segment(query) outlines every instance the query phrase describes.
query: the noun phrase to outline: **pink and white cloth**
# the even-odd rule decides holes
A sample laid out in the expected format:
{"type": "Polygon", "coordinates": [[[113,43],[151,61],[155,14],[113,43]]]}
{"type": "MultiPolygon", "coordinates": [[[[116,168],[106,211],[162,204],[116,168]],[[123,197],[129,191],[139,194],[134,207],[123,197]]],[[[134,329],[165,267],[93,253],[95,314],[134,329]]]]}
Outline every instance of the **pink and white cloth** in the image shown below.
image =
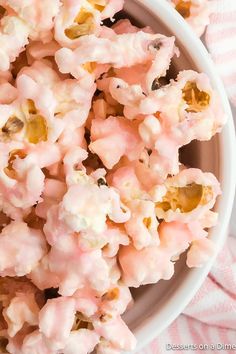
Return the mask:
{"type": "Polygon", "coordinates": [[[230,99],[234,106],[236,106],[236,35],[236,0],[212,0],[212,13],[210,17],[210,24],[207,29],[205,38],[207,46],[225,85],[227,91],[230,99]]]}
{"type": "MultiPolygon", "coordinates": [[[[230,234],[224,247],[218,256],[210,273],[202,286],[191,302],[181,315],[173,322],[171,326],[167,329],[148,346],[137,354],[189,353],[193,352],[197,354],[204,353],[208,354],[220,352],[228,354],[232,354],[236,352],[236,223],[233,218],[233,215],[230,230],[230,234]]],[[[205,37],[205,42],[216,65],[217,69],[223,80],[230,100],[233,105],[233,111],[236,115],[236,0],[211,0],[212,12],[210,18],[210,23],[206,30],[205,37]]],[[[236,213],[236,202],[233,214],[236,213]]]]}

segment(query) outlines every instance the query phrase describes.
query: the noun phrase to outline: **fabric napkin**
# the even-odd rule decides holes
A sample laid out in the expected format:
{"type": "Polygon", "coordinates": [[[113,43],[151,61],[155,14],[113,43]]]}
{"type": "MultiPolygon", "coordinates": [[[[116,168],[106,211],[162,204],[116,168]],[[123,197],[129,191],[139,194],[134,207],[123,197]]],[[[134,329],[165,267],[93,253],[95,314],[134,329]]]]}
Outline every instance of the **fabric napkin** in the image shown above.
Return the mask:
{"type": "Polygon", "coordinates": [[[212,13],[210,17],[210,24],[207,28],[205,38],[206,43],[210,53],[222,78],[229,97],[234,106],[236,106],[236,0],[215,0],[211,2],[212,9],[212,13]]]}
{"type": "MultiPolygon", "coordinates": [[[[224,247],[219,255],[206,280],[191,302],[181,315],[158,337],[148,346],[137,354],[192,353],[216,353],[220,352],[228,354],[236,353],[236,223],[235,219],[236,213],[236,204],[232,219],[230,230],[230,234],[224,247]]],[[[212,10],[210,18],[210,23],[207,27],[204,40],[215,63],[218,71],[224,82],[227,92],[232,104],[236,107],[236,0],[216,0],[211,2],[212,10]]]]}

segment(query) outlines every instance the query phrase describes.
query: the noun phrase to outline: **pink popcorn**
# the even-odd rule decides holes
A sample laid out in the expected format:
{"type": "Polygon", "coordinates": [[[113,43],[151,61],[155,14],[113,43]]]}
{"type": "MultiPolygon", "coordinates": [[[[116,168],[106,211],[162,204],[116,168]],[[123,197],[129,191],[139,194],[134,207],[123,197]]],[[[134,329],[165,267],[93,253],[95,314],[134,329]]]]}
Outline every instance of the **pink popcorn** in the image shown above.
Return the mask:
{"type": "Polygon", "coordinates": [[[149,163],[151,170],[158,174],[162,180],[166,179],[167,175],[174,175],[178,173],[180,164],[179,161],[179,146],[177,142],[168,134],[164,134],[156,139],[155,147],[150,156],[149,163]]]}
{"type": "MultiPolygon", "coordinates": [[[[47,216],[48,212],[52,205],[57,204],[61,201],[66,191],[66,184],[58,180],[54,179],[46,179],[45,182],[45,188],[42,197],[43,200],[38,203],[35,210],[37,216],[41,217],[42,218],[47,219],[47,216]]],[[[50,243],[48,239],[47,241],[50,243]]]]}
{"type": "Polygon", "coordinates": [[[0,104],[9,104],[16,100],[17,96],[17,90],[14,86],[7,82],[0,84],[0,104]]]}
{"type": "Polygon", "coordinates": [[[15,337],[16,333],[20,331],[24,324],[26,323],[31,326],[35,326],[38,325],[38,318],[39,308],[35,300],[34,294],[27,294],[27,298],[24,293],[18,293],[11,301],[9,306],[3,310],[3,315],[8,325],[8,333],[10,337],[15,337]]]}
{"type": "Polygon", "coordinates": [[[66,354],[84,354],[91,353],[99,342],[100,340],[100,336],[94,331],[86,329],[79,329],[81,330],[71,332],[66,344],[65,348],[63,349],[63,353],[66,354]]]}
{"type": "Polygon", "coordinates": [[[66,0],[61,8],[59,13],[56,17],[55,22],[55,40],[59,43],[64,47],[77,48],[81,38],[84,36],[86,37],[93,33],[99,34],[100,30],[101,14],[99,10],[97,10],[92,1],[70,1],[66,0]]]}
{"type": "Polygon", "coordinates": [[[103,295],[103,300],[100,306],[101,310],[104,313],[113,314],[122,314],[126,311],[128,306],[133,303],[132,302],[132,296],[128,287],[123,285],[114,285],[114,287],[110,289],[107,293],[103,295]]]}
{"type": "Polygon", "coordinates": [[[199,74],[193,71],[189,70],[180,72],[177,78],[176,87],[180,88],[182,93],[182,109],[180,109],[180,121],[178,125],[177,123],[176,130],[173,126],[173,133],[177,135],[181,135],[181,145],[186,144],[195,139],[202,140],[210,140],[213,135],[221,131],[224,124],[227,118],[220,105],[218,95],[211,87],[208,77],[204,73],[199,74]]]}
{"type": "Polygon", "coordinates": [[[165,185],[167,189],[167,193],[162,199],[162,201],[156,204],[156,214],[159,218],[163,218],[167,221],[174,221],[174,220],[188,223],[195,220],[201,220],[208,211],[212,208],[215,203],[217,196],[221,193],[218,181],[212,173],[203,173],[200,169],[184,169],[177,175],[169,178],[166,180],[165,185]]]}
{"type": "Polygon", "coordinates": [[[195,238],[200,237],[200,233],[199,236],[195,236],[195,235],[188,226],[187,224],[181,223],[176,221],[174,222],[162,222],[159,227],[158,232],[159,230],[160,241],[161,245],[167,249],[170,253],[174,255],[176,254],[177,255],[183,252],[188,248],[190,244],[195,238]]]}
{"type": "Polygon", "coordinates": [[[149,199],[149,193],[153,195],[153,189],[156,188],[158,189],[161,186],[157,187],[164,181],[160,177],[160,173],[156,173],[153,169],[150,168],[150,158],[146,156],[146,151],[143,151],[140,157],[139,161],[135,161],[131,163],[126,163],[122,166],[117,169],[114,173],[110,174],[108,178],[111,179],[111,183],[114,187],[118,189],[122,199],[125,203],[132,199],[149,199]]]}
{"type": "Polygon", "coordinates": [[[200,239],[193,242],[187,254],[187,259],[186,264],[187,262],[188,267],[192,268],[193,267],[201,267],[208,261],[216,254],[216,250],[213,241],[207,238],[202,238],[204,239],[200,239]]]}
{"type": "MultiPolygon", "coordinates": [[[[173,85],[166,85],[158,89],[154,90],[140,100],[135,102],[137,103],[134,106],[128,105],[124,107],[124,113],[125,117],[129,119],[133,119],[142,115],[153,115],[155,116],[161,113],[166,114],[168,119],[171,119],[178,122],[179,120],[179,113],[176,109],[176,105],[182,100],[182,92],[173,85]]],[[[132,86],[128,89],[132,90],[132,86]]]]}
{"type": "Polygon", "coordinates": [[[127,106],[134,106],[146,97],[140,85],[134,85],[130,86],[122,80],[117,78],[112,78],[110,81],[109,90],[113,98],[121,104],[127,106]]]}
{"type": "Polygon", "coordinates": [[[157,230],[158,224],[155,213],[155,205],[152,201],[138,200],[134,200],[128,204],[131,211],[131,217],[125,224],[125,228],[127,233],[131,238],[133,242],[134,247],[139,250],[145,247],[152,245],[159,245],[159,239],[157,230]]]}
{"type": "MultiPolygon", "coordinates": [[[[6,347],[7,352],[13,354],[17,353],[22,354],[23,354],[21,350],[22,350],[22,344],[25,338],[32,333],[32,327],[26,326],[24,326],[21,331],[16,334],[13,338],[9,337],[6,339],[8,339],[8,343],[6,347]]],[[[35,348],[35,353],[38,353],[38,348],[35,348]]]]}
{"type": "Polygon", "coordinates": [[[22,100],[29,99],[34,102],[37,110],[43,117],[47,126],[47,139],[51,141],[56,141],[66,127],[81,127],[85,122],[88,115],[91,104],[92,97],[95,90],[95,85],[89,74],[85,76],[78,81],[70,79],[62,81],[60,79],[56,72],[51,68],[48,62],[44,61],[37,61],[30,67],[24,68],[19,74],[17,80],[18,89],[22,92],[20,99],[22,100]]]}
{"type": "Polygon", "coordinates": [[[96,332],[101,336],[110,342],[116,348],[122,350],[132,350],[134,349],[136,344],[136,340],[132,333],[130,332],[128,328],[120,317],[121,316],[114,317],[107,315],[106,317],[106,315],[99,321],[95,321],[93,324],[96,332]],[[119,333],[119,336],[117,336],[117,333],[119,333]]]}
{"type": "Polygon", "coordinates": [[[161,124],[157,117],[153,115],[149,115],[144,118],[143,122],[139,125],[139,133],[141,137],[145,143],[145,146],[149,148],[153,148],[155,145],[161,133],[162,129],[161,124]]]}
{"type": "Polygon", "coordinates": [[[9,70],[10,66],[10,63],[15,61],[15,60],[24,49],[24,46],[28,44],[29,28],[26,23],[19,18],[15,16],[6,16],[1,19],[0,34],[0,70],[5,71],[9,70]]]}
{"type": "Polygon", "coordinates": [[[110,169],[118,162],[122,156],[127,156],[130,161],[137,159],[141,153],[143,146],[142,142],[138,135],[138,126],[136,123],[132,123],[121,117],[110,117],[104,121],[100,119],[97,119],[92,122],[91,133],[92,142],[89,147],[91,151],[97,154],[100,158],[106,167],[110,169]]]}
{"type": "Polygon", "coordinates": [[[41,208],[41,203],[37,206],[36,211],[37,215],[42,216],[43,218],[45,211],[41,209],[45,206],[46,206],[46,215],[45,215],[47,219],[44,228],[45,237],[46,237],[48,243],[52,246],[56,244],[60,239],[66,236],[71,233],[70,229],[64,222],[60,220],[59,213],[59,209],[57,203],[53,203],[53,201],[52,201],[48,203],[47,199],[42,203],[42,207],[41,208]]]}
{"type": "Polygon", "coordinates": [[[55,124],[54,115],[56,110],[57,102],[52,90],[52,84],[51,79],[57,79],[52,70],[44,64],[39,63],[38,67],[36,66],[28,70],[28,68],[24,69],[18,74],[17,83],[18,90],[22,91],[21,92],[21,96],[18,98],[22,101],[33,102],[34,106],[32,110],[28,103],[26,103],[25,108],[26,117],[29,122],[35,122],[34,125],[38,124],[38,130],[42,131],[42,136],[37,137],[35,131],[36,138],[31,138],[30,142],[36,143],[40,140],[45,140],[56,141],[60,135],[62,131],[64,126],[62,121],[58,120],[57,124],[55,124]],[[46,70],[45,77],[37,77],[37,71],[41,68],[46,70]],[[46,78],[46,73],[49,72],[49,76],[46,78]],[[36,77],[34,80],[31,75],[36,77]],[[39,82],[42,80],[43,84],[39,82]],[[47,87],[44,87],[46,83],[47,87]]]}
{"type": "Polygon", "coordinates": [[[174,43],[174,37],[166,38],[160,37],[150,43],[149,50],[152,54],[153,58],[150,62],[146,67],[142,66],[142,71],[139,74],[139,70],[141,67],[136,66],[136,72],[138,72],[138,81],[136,77],[131,78],[132,71],[134,68],[116,70],[117,75],[121,74],[123,80],[127,78],[129,84],[136,82],[138,83],[137,87],[131,85],[129,93],[129,86],[123,82],[117,79],[113,78],[112,80],[113,84],[111,84],[110,89],[112,96],[119,102],[127,106],[131,105],[135,105],[139,102],[135,102],[135,99],[139,101],[145,97],[141,95],[143,89],[146,93],[151,91],[156,90],[156,85],[158,88],[158,79],[165,76],[168,69],[170,65],[171,60],[176,51],[174,43]],[[128,100],[130,100],[129,95],[134,95],[133,102],[128,100]],[[125,76],[125,70],[127,74],[125,76]],[[130,79],[135,81],[130,81],[130,79]],[[142,84],[140,87],[140,83],[142,84]]]}
{"type": "MultiPolygon", "coordinates": [[[[33,80],[36,84],[41,85],[41,87],[52,89],[56,83],[60,82],[60,78],[58,74],[51,66],[49,61],[45,60],[37,60],[30,66],[23,67],[21,71],[19,72],[18,77],[20,79],[21,75],[25,75],[33,80]]],[[[22,95],[26,94],[25,93],[20,91],[19,93],[22,95]]],[[[27,92],[31,93],[30,92],[30,89],[28,87],[27,92]]],[[[44,92],[40,92],[41,95],[44,92]]]]}
{"type": "Polygon", "coordinates": [[[111,183],[119,192],[121,197],[124,201],[137,198],[142,195],[142,186],[136,174],[135,167],[136,166],[125,166],[117,169],[111,176],[111,183]]]}
{"type": "Polygon", "coordinates": [[[115,225],[115,224],[110,222],[109,224],[108,222],[107,228],[103,235],[104,237],[105,235],[105,243],[103,249],[103,255],[106,257],[111,258],[116,256],[119,250],[121,244],[122,245],[128,245],[130,241],[128,236],[123,227],[115,225]]]}
{"type": "MultiPolygon", "coordinates": [[[[104,257],[105,260],[108,267],[108,268],[110,283],[109,287],[110,289],[112,284],[117,284],[119,281],[121,277],[121,273],[120,268],[117,257],[113,257],[111,258],[107,257],[107,258],[104,257]]],[[[108,287],[107,289],[103,292],[107,292],[108,291],[108,287]]]]}
{"type": "Polygon", "coordinates": [[[201,226],[198,222],[193,222],[189,224],[179,223],[181,222],[161,222],[158,232],[159,231],[161,245],[167,249],[172,254],[171,261],[178,261],[179,255],[189,248],[187,255],[187,259],[186,264],[190,267],[199,267],[204,265],[210,258],[214,256],[215,252],[215,248],[213,242],[207,238],[208,234],[201,226]]]}
{"type": "Polygon", "coordinates": [[[96,249],[103,249],[103,256],[110,258],[115,257],[119,249],[120,245],[129,245],[129,238],[122,226],[117,226],[110,221],[106,223],[106,228],[103,233],[99,234],[99,238],[97,233],[93,231],[82,231],[79,236],[78,241],[80,248],[85,252],[96,249]]]}
{"type": "Polygon", "coordinates": [[[30,275],[30,277],[35,285],[41,289],[52,287],[59,287],[59,293],[65,296],[70,296],[74,294],[76,290],[85,286],[89,286],[93,289],[99,291],[106,291],[110,284],[108,265],[102,256],[101,250],[95,250],[88,252],[82,252],[78,245],[77,238],[79,236],[71,236],[67,234],[58,241],[57,247],[53,246],[47,256],[42,261],[33,271],[30,275]],[[94,267],[96,267],[96,276],[94,273],[94,267]]]}
{"type": "Polygon", "coordinates": [[[76,184],[77,180],[79,180],[79,177],[87,179],[85,168],[82,162],[87,159],[88,155],[88,153],[86,150],[79,147],[73,147],[75,148],[69,150],[66,154],[63,161],[64,161],[64,167],[66,178],[67,183],[68,185],[72,184],[76,184]]]}
{"type": "Polygon", "coordinates": [[[55,288],[59,287],[60,279],[58,275],[53,273],[49,268],[49,258],[47,254],[46,256],[42,258],[41,262],[36,266],[28,276],[28,277],[32,282],[38,289],[42,290],[50,288],[55,288]]]}
{"type": "Polygon", "coordinates": [[[156,115],[158,111],[158,116],[161,121],[161,127],[163,132],[170,134],[172,140],[176,142],[180,146],[187,144],[193,139],[208,140],[217,132],[221,131],[223,125],[226,119],[225,115],[219,104],[218,96],[211,87],[208,79],[205,74],[199,74],[190,70],[181,72],[177,77],[177,81],[153,91],[147,97],[141,96],[140,86],[136,85],[129,85],[120,79],[111,79],[110,89],[113,96],[119,102],[125,105],[124,114],[128,119],[133,119],[141,114],[144,115],[156,115]],[[114,84],[119,81],[118,88],[114,84]]]}
{"type": "MultiPolygon", "coordinates": [[[[21,346],[21,350],[16,353],[23,354],[56,354],[56,351],[52,351],[48,346],[46,341],[45,340],[43,335],[40,331],[36,330],[35,331],[25,336],[22,347],[21,346]]],[[[15,351],[11,351],[9,352],[15,354],[15,351]]]]}
{"type": "Polygon", "coordinates": [[[63,122],[64,120],[68,126],[75,127],[80,127],[84,125],[88,116],[91,105],[92,98],[96,89],[92,76],[88,73],[78,80],[69,79],[59,83],[55,87],[55,95],[58,102],[57,106],[55,111],[58,119],[63,118],[63,122]]]}
{"type": "Polygon", "coordinates": [[[33,145],[29,146],[27,150],[29,153],[27,158],[33,161],[37,161],[38,165],[41,169],[45,167],[48,167],[60,161],[61,157],[61,155],[59,147],[55,144],[44,142],[42,142],[35,145],[33,145]]]}
{"type": "Polygon", "coordinates": [[[116,348],[112,345],[111,344],[109,341],[102,339],[98,346],[97,347],[97,354],[120,354],[120,350],[116,348]]]}
{"type": "Polygon", "coordinates": [[[120,68],[127,65],[128,67],[148,61],[153,59],[154,52],[153,51],[156,41],[163,37],[163,36],[151,34],[140,31],[137,33],[132,33],[113,36],[112,38],[98,38],[94,35],[84,36],[79,38],[75,51],[67,48],[62,48],[55,54],[55,58],[61,72],[64,73],[70,73],[76,77],[79,75],[78,68],[81,65],[92,62],[96,62],[100,64],[110,64],[115,68],[120,68]],[[104,51],[106,54],[104,57],[104,51]]]}
{"type": "Polygon", "coordinates": [[[107,214],[114,222],[124,222],[128,220],[130,216],[129,210],[122,211],[119,196],[114,190],[110,189],[105,186],[99,187],[97,185],[88,183],[78,184],[70,186],[60,205],[59,214],[59,218],[74,232],[79,232],[87,229],[95,232],[96,233],[102,233],[105,229],[107,214]],[[89,208],[87,203],[91,203],[89,208]]]}
{"type": "Polygon", "coordinates": [[[209,23],[209,18],[211,11],[211,6],[210,8],[211,2],[208,0],[194,0],[190,1],[186,0],[169,0],[169,1],[172,5],[188,23],[199,37],[204,33],[206,27],[209,23]]]}
{"type": "Polygon", "coordinates": [[[44,58],[53,57],[55,56],[56,51],[60,49],[60,47],[58,43],[55,41],[53,40],[50,42],[42,44],[41,42],[33,42],[28,45],[27,50],[27,54],[33,62],[34,60],[38,61],[44,58]]]}
{"type": "Polygon", "coordinates": [[[79,146],[81,146],[83,148],[85,147],[84,138],[84,127],[80,127],[76,128],[73,126],[68,125],[66,126],[65,126],[63,131],[58,140],[58,144],[59,144],[62,151],[65,152],[71,150],[72,144],[75,148],[79,146]]]}
{"type": "Polygon", "coordinates": [[[22,276],[31,272],[32,269],[37,265],[40,260],[46,253],[47,248],[46,245],[45,240],[41,231],[28,228],[24,222],[12,222],[2,230],[0,242],[1,246],[0,247],[1,258],[0,265],[0,272],[1,276],[22,276]]]}
{"type": "Polygon", "coordinates": [[[25,209],[30,207],[39,201],[44,187],[44,179],[45,177],[41,169],[54,163],[59,160],[60,154],[57,146],[46,143],[42,143],[33,148],[29,148],[28,155],[26,150],[19,148],[21,144],[9,144],[7,148],[5,144],[4,159],[3,157],[0,173],[0,181],[1,179],[0,189],[2,192],[2,198],[16,208],[21,208],[25,209]]]}
{"type": "Polygon", "coordinates": [[[29,36],[31,40],[40,40],[44,42],[49,41],[52,37],[51,29],[52,29],[54,25],[53,20],[57,14],[59,10],[60,4],[60,0],[51,0],[49,7],[47,1],[43,0],[40,3],[36,0],[31,0],[27,1],[23,0],[2,0],[3,6],[6,6],[10,8],[18,15],[19,19],[26,22],[29,32],[29,36]]]}
{"type": "Polygon", "coordinates": [[[76,301],[76,308],[77,312],[81,313],[86,317],[90,318],[88,317],[94,316],[97,312],[99,308],[101,300],[100,299],[97,295],[97,292],[93,290],[88,287],[83,287],[85,288],[79,289],[74,293],[73,297],[76,301]]]}
{"type": "Polygon", "coordinates": [[[39,314],[39,327],[40,331],[44,336],[48,347],[56,351],[64,348],[67,340],[68,340],[73,325],[75,312],[75,300],[71,298],[65,298],[61,297],[56,299],[48,300],[45,306],[41,310],[39,314]]]}
{"type": "Polygon", "coordinates": [[[171,60],[174,54],[179,54],[178,50],[175,46],[175,37],[169,37],[164,38],[160,38],[153,42],[149,50],[152,51],[154,58],[148,71],[146,75],[146,88],[147,92],[150,92],[156,88],[156,85],[159,86],[158,79],[162,77],[165,77],[171,63],[171,60]]]}
{"type": "Polygon", "coordinates": [[[130,245],[130,246],[121,248],[119,255],[119,261],[123,272],[122,279],[127,286],[132,287],[137,287],[148,284],[155,283],[161,279],[167,280],[171,278],[174,273],[174,265],[171,261],[171,254],[168,249],[162,246],[149,247],[139,250],[130,245]]]}
{"type": "Polygon", "coordinates": [[[9,82],[11,81],[13,77],[12,74],[10,70],[8,71],[1,71],[0,69],[0,81],[1,85],[3,83],[9,82]]]}

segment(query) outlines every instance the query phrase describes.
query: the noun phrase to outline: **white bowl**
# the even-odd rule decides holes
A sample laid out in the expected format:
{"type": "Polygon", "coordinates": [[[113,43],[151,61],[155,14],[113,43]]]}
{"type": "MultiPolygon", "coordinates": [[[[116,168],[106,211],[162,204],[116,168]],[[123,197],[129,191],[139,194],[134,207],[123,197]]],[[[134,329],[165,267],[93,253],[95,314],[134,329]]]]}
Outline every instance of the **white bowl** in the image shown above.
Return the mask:
{"type": "MultiPolygon", "coordinates": [[[[219,213],[219,221],[217,226],[209,233],[219,252],[225,240],[234,198],[236,175],[235,155],[236,147],[233,120],[228,100],[223,86],[216,72],[214,65],[201,41],[196,37],[178,13],[165,0],[127,0],[125,7],[126,14],[142,25],[149,25],[157,32],[175,36],[177,44],[181,52],[181,57],[174,62],[174,68],[178,70],[191,68],[208,75],[214,88],[219,92],[224,109],[228,116],[228,122],[222,133],[207,143],[195,143],[185,149],[187,153],[188,164],[195,167],[199,167],[206,171],[211,171],[220,179],[222,190],[222,195],[217,201],[216,209],[219,213]]],[[[182,312],[200,287],[207,275],[215,259],[213,259],[201,269],[187,269],[183,259],[177,265],[174,277],[168,281],[162,281],[155,285],[143,287],[134,292],[135,302],[133,307],[125,316],[126,321],[138,339],[137,352],[170,325],[173,320],[182,312]]]]}

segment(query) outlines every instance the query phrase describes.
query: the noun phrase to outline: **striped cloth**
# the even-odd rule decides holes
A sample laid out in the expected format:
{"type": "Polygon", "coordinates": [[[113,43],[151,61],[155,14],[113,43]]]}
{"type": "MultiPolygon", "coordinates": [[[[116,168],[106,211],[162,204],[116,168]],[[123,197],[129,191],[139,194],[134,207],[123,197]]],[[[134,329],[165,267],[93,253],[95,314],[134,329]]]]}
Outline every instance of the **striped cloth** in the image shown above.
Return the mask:
{"type": "Polygon", "coordinates": [[[212,3],[212,14],[210,18],[210,24],[207,29],[205,38],[207,46],[215,63],[219,73],[223,80],[231,102],[236,106],[236,0],[214,0],[212,3]]]}
{"type": "Polygon", "coordinates": [[[137,354],[191,353],[201,354],[203,353],[216,354],[221,348],[221,352],[228,354],[236,353],[236,238],[229,236],[228,240],[218,257],[207,279],[192,301],[182,314],[176,319],[172,325],[157,338],[146,348],[137,354]],[[181,350],[181,345],[187,347],[181,350]],[[178,349],[174,346],[179,346],[178,349]]]}
{"type": "MultiPolygon", "coordinates": [[[[236,353],[236,233],[236,222],[233,218],[231,225],[231,229],[234,235],[229,236],[227,242],[218,257],[211,271],[203,285],[194,298],[185,310],[174,322],[170,327],[166,330],[147,347],[137,354],[192,353],[201,354],[216,353],[220,352],[228,354],[236,353]]],[[[216,64],[217,69],[223,80],[231,102],[236,108],[236,0],[214,0],[211,4],[213,9],[210,19],[210,24],[206,30],[205,41],[211,55],[216,64]]]]}

